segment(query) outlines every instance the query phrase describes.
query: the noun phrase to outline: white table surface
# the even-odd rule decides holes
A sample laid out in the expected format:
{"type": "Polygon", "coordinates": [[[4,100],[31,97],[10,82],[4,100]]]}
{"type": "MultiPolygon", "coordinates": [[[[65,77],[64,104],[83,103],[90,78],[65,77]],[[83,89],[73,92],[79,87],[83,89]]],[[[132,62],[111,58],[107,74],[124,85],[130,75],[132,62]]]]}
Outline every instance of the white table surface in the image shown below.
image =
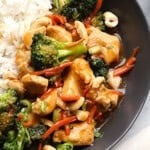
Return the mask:
{"type": "MultiPolygon", "coordinates": [[[[134,124],[129,131],[122,139],[112,150],[150,150],[150,91],[149,94],[147,98],[146,102],[140,114],[134,124]]],[[[149,22],[149,30],[150,28],[150,0],[137,0],[139,4],[142,9],[147,21],[149,22]],[[146,13],[149,9],[149,13],[148,14],[146,13]]]]}

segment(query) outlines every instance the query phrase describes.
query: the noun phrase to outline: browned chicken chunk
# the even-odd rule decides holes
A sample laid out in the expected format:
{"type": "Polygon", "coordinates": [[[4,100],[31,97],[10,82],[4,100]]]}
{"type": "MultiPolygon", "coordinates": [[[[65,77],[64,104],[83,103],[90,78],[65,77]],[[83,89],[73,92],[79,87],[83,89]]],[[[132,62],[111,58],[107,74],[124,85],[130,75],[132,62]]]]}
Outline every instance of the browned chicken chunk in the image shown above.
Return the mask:
{"type": "Polygon", "coordinates": [[[53,141],[56,142],[70,142],[77,146],[91,145],[93,143],[94,139],[94,124],[88,124],[87,122],[84,122],[80,123],[75,123],[71,125],[72,127],[72,128],[69,135],[66,135],[64,130],[60,130],[56,131],[55,132],[53,136],[53,141]]]}
{"type": "Polygon", "coordinates": [[[93,27],[92,28],[87,30],[89,30],[89,35],[87,45],[90,53],[103,54],[104,59],[107,64],[111,64],[113,62],[117,61],[119,57],[120,45],[120,43],[119,38],[113,35],[111,35],[107,33],[101,31],[93,27]]]}
{"type": "Polygon", "coordinates": [[[29,74],[27,74],[23,76],[21,80],[23,82],[24,86],[28,92],[29,93],[32,95],[39,95],[46,91],[48,86],[48,79],[47,79],[43,77],[29,74]]]}

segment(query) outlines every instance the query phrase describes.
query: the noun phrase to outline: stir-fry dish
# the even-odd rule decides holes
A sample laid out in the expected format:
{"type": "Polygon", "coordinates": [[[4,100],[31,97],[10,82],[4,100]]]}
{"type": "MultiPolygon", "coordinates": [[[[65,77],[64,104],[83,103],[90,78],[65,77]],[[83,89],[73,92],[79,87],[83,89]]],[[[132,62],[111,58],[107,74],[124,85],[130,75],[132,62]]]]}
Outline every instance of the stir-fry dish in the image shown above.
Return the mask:
{"type": "Polygon", "coordinates": [[[101,134],[97,127],[102,124],[106,116],[117,107],[122,96],[125,94],[123,90],[123,76],[133,68],[136,61],[137,47],[131,52],[131,56],[126,59],[122,56],[120,39],[117,35],[108,33],[107,29],[116,28],[119,23],[119,19],[113,12],[101,10],[103,0],[75,0],[52,0],[52,7],[46,15],[33,19],[30,27],[23,35],[22,43],[18,47],[15,56],[15,63],[18,73],[7,72],[3,74],[3,79],[7,79],[8,88],[0,95],[0,147],[4,150],[23,150],[27,149],[50,150],[72,150],[77,146],[89,146],[94,143],[94,139],[100,137],[101,134]]]}

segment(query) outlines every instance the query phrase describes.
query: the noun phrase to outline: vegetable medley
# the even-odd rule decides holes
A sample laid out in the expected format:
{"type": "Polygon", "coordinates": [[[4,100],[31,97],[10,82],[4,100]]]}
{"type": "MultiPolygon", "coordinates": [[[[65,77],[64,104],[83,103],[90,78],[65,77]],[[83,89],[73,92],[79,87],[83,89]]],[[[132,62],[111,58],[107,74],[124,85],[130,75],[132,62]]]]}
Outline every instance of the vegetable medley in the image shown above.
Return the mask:
{"type": "Polygon", "coordinates": [[[86,0],[82,1],[78,0],[53,0],[53,8],[47,15],[33,21],[30,27],[30,30],[25,33],[22,45],[17,51],[15,60],[19,75],[8,73],[4,75],[8,82],[9,89],[4,94],[0,95],[0,144],[3,150],[22,150],[31,148],[41,150],[72,150],[76,146],[92,145],[95,137],[96,138],[102,135],[95,128],[104,121],[106,114],[110,112],[116,108],[120,99],[124,94],[121,89],[122,87],[122,76],[133,68],[136,61],[137,48],[134,49],[130,57],[121,65],[119,65],[121,61],[120,49],[121,42],[116,35],[107,33],[107,28],[115,28],[118,24],[118,17],[111,12],[100,12],[103,0],[86,0]]]}

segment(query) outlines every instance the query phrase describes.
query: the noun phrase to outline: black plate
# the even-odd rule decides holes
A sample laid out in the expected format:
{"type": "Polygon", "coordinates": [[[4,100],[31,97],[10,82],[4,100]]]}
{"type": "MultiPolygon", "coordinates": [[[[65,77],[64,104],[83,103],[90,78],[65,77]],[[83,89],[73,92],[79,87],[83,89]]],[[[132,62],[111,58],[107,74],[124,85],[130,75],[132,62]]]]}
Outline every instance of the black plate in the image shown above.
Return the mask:
{"type": "Polygon", "coordinates": [[[139,46],[141,50],[137,57],[137,61],[136,66],[127,76],[127,81],[126,94],[118,109],[110,116],[109,120],[100,131],[100,132],[104,134],[101,139],[96,139],[93,146],[78,149],[83,150],[100,150],[111,149],[113,145],[117,143],[129,129],[137,117],[142,108],[145,101],[146,100],[150,85],[150,71],[149,67],[150,61],[150,40],[148,27],[143,15],[137,3],[133,0],[104,0],[104,5],[103,9],[112,11],[118,15],[120,19],[119,34],[121,35],[122,39],[126,52],[126,56],[128,56],[133,48],[139,46]]]}

